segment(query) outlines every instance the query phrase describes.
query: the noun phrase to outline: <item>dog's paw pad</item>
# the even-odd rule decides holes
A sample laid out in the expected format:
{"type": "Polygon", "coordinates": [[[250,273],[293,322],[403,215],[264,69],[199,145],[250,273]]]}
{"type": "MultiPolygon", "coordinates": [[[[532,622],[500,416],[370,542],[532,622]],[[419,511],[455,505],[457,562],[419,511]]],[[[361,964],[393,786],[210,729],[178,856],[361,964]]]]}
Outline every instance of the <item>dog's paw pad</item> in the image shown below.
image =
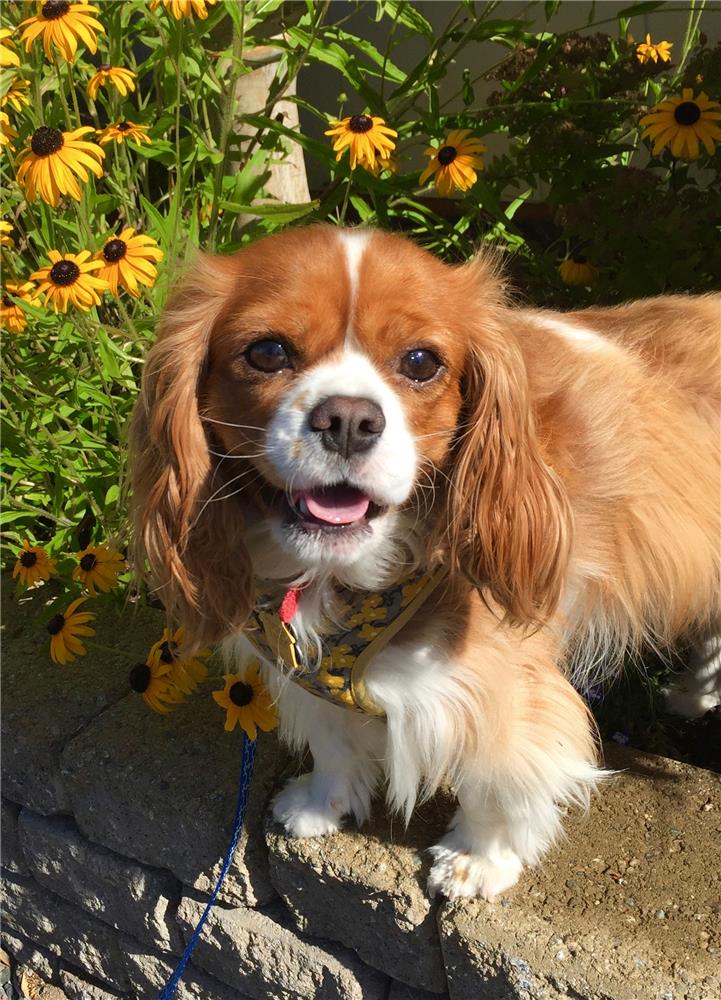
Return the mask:
{"type": "Polygon", "coordinates": [[[431,897],[440,894],[451,900],[466,897],[479,897],[490,901],[517,882],[522,870],[522,862],[511,850],[496,858],[466,853],[441,844],[429,849],[434,858],[428,881],[428,887],[431,897]]]}
{"type": "Polygon", "coordinates": [[[287,833],[296,838],[305,838],[322,836],[338,831],[340,827],[340,820],[344,811],[337,801],[332,803],[328,802],[326,798],[314,795],[309,775],[304,775],[289,782],[273,801],[272,808],[273,817],[284,826],[287,833]]]}

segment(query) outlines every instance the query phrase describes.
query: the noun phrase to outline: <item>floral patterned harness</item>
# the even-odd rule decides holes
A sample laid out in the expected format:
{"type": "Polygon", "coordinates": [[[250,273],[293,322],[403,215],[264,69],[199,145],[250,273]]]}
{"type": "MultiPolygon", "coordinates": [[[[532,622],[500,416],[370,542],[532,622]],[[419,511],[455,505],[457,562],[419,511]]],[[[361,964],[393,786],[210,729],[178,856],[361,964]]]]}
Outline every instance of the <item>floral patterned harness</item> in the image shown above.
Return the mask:
{"type": "Polygon", "coordinates": [[[368,694],[364,677],[369,661],[410,621],[447,575],[447,568],[443,567],[432,573],[416,573],[402,579],[392,587],[380,593],[360,593],[344,588],[339,591],[341,625],[335,634],[321,637],[322,655],[318,663],[313,652],[302,648],[292,623],[292,617],[261,598],[246,627],[245,636],[264,660],[274,662],[282,672],[309,692],[338,705],[377,716],[385,714],[368,694]]]}

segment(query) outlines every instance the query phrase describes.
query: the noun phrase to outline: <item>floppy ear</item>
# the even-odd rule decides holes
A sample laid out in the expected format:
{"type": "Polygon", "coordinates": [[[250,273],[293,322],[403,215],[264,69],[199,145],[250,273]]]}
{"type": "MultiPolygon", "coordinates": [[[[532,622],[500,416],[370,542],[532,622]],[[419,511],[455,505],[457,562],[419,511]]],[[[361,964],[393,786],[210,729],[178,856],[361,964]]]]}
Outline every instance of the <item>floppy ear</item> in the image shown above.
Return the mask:
{"type": "Polygon", "coordinates": [[[243,528],[237,506],[223,503],[208,503],[213,462],[199,408],[199,390],[208,351],[211,330],[237,277],[228,258],[196,257],[161,318],[157,342],[147,356],[140,396],[133,415],[130,434],[135,536],[135,565],[140,573],[147,562],[150,583],[171,618],[185,626],[189,644],[197,647],[217,640],[245,622],[253,600],[252,570],[242,535],[243,528]]]}
{"type": "Polygon", "coordinates": [[[571,545],[572,517],[564,486],[543,459],[536,436],[523,357],[510,328],[511,311],[495,316],[491,307],[478,321],[484,334],[471,333],[472,346],[465,375],[465,406],[452,459],[447,505],[446,535],[451,570],[465,574],[479,589],[490,593],[512,623],[526,625],[541,622],[553,612],[560,597],[571,545]]]}

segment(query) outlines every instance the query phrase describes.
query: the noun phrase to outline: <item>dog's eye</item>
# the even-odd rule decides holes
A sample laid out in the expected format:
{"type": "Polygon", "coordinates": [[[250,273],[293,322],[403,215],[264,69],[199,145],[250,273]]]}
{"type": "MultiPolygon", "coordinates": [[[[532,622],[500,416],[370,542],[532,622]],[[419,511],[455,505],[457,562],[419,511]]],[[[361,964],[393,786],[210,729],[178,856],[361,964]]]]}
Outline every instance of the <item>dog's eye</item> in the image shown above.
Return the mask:
{"type": "Polygon", "coordinates": [[[281,342],[269,339],[263,339],[249,346],[245,352],[245,358],[250,366],[264,373],[273,373],[291,367],[291,362],[287,351],[281,342]]]}
{"type": "Polygon", "coordinates": [[[431,380],[438,372],[442,366],[442,362],[434,352],[426,349],[415,349],[410,351],[401,359],[400,370],[402,374],[413,381],[424,382],[431,380]]]}

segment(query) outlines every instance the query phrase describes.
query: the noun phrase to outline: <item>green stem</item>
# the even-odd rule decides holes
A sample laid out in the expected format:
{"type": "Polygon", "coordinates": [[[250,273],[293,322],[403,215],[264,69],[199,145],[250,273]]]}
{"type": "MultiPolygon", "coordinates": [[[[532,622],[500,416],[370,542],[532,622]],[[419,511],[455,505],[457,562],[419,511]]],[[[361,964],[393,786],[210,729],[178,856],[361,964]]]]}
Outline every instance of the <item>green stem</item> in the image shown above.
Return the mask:
{"type": "Polygon", "coordinates": [[[213,195],[208,239],[209,249],[214,250],[216,246],[219,205],[227,163],[237,83],[242,73],[243,67],[242,59],[245,37],[245,6],[241,3],[240,12],[240,30],[236,30],[234,22],[230,73],[223,108],[221,123],[220,150],[223,159],[216,165],[213,181],[213,195]]]}

